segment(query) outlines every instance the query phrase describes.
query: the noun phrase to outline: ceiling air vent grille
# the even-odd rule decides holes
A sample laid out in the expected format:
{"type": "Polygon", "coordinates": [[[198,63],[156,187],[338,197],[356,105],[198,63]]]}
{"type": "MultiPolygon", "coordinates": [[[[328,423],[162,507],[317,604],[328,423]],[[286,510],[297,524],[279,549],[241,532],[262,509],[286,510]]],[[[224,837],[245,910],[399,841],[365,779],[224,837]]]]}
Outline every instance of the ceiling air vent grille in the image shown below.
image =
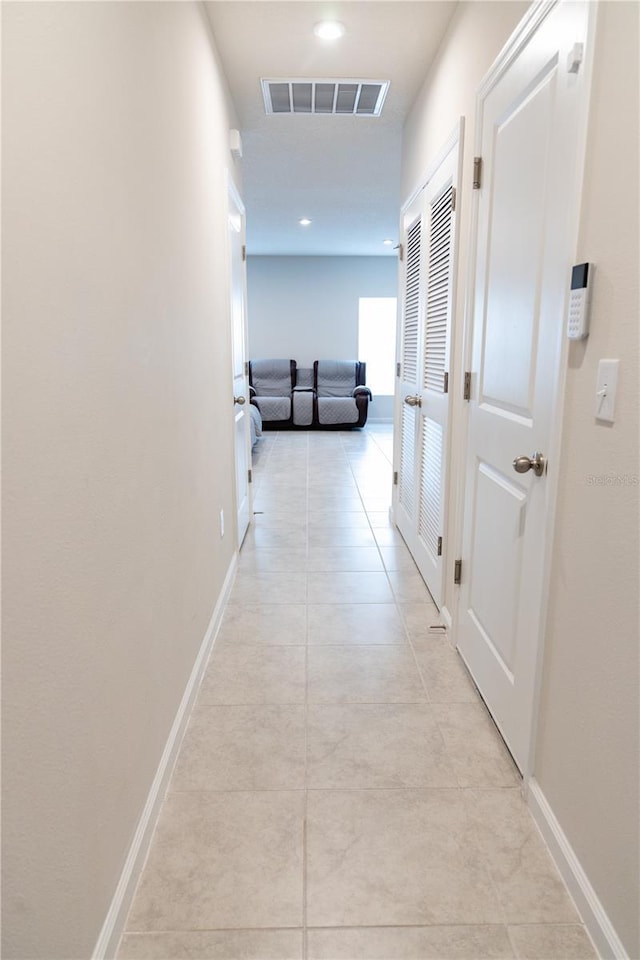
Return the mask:
{"type": "Polygon", "coordinates": [[[354,80],[261,79],[266,113],[276,115],[313,114],[323,115],[380,116],[389,85],[389,81],[354,80]]]}

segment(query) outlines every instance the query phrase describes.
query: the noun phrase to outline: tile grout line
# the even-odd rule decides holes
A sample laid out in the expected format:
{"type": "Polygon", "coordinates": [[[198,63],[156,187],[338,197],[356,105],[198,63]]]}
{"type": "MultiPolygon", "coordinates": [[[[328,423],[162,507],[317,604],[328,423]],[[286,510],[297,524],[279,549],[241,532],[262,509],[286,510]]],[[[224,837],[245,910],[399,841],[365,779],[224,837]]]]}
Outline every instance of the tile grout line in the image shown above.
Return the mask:
{"type": "MultiPolygon", "coordinates": [[[[409,793],[450,794],[460,798],[464,820],[469,831],[469,847],[476,853],[485,882],[492,891],[497,908],[496,913],[503,919],[493,922],[475,922],[472,926],[499,927],[504,929],[514,957],[518,955],[511,929],[523,924],[530,926],[535,925],[522,920],[509,923],[506,916],[511,902],[508,893],[503,890],[501,895],[498,881],[499,877],[494,869],[492,858],[483,838],[483,821],[476,823],[473,814],[475,797],[485,791],[517,794],[521,791],[518,785],[503,786],[488,783],[484,786],[462,785],[456,770],[451,786],[413,786],[385,787],[331,786],[312,788],[310,774],[310,716],[315,703],[310,701],[309,667],[310,653],[309,635],[310,623],[309,617],[310,571],[305,570],[304,657],[304,699],[293,703],[255,702],[246,704],[217,702],[201,705],[211,709],[240,707],[279,709],[292,705],[297,707],[297,716],[303,715],[304,721],[304,775],[302,788],[292,791],[298,811],[302,808],[301,854],[302,866],[301,889],[302,897],[302,946],[304,960],[308,957],[309,947],[308,903],[309,801],[315,794],[336,793],[366,794],[370,792],[390,794],[409,793]]],[[[426,678],[430,675],[428,663],[423,673],[418,663],[417,652],[420,648],[421,638],[413,635],[402,613],[403,602],[397,599],[392,589],[393,607],[401,622],[404,639],[402,643],[366,644],[332,643],[315,645],[316,649],[331,648],[359,649],[363,647],[371,649],[382,648],[391,649],[409,644],[426,701],[404,700],[393,701],[387,700],[317,701],[319,707],[343,707],[356,708],[368,705],[382,705],[390,707],[406,705],[436,707],[456,703],[468,703],[468,700],[451,700],[433,701],[430,696],[426,678]]],[[[311,440],[308,433],[305,439],[306,451],[306,471],[305,556],[308,560],[310,550],[309,539],[309,522],[311,487],[311,440]]],[[[372,930],[403,929],[421,929],[425,927],[459,927],[460,923],[383,923],[366,925],[372,930]]],[[[172,793],[185,795],[208,794],[261,793],[265,794],[289,792],[289,787],[267,789],[176,791],[172,793]]],[[[268,462],[274,457],[269,470],[261,474],[259,490],[264,482],[270,483],[271,468],[277,470],[277,458],[280,454],[279,446],[283,447],[282,454],[288,456],[289,448],[284,441],[279,445],[274,441],[269,450],[268,462]]],[[[535,926],[546,927],[578,927],[585,928],[578,915],[574,921],[538,922],[535,926]]],[[[443,730],[444,718],[441,722],[434,713],[437,728],[442,738],[447,756],[451,759],[455,754],[455,746],[448,743],[443,730]]],[[[319,923],[311,928],[341,931],[361,929],[362,925],[336,926],[319,923]]],[[[250,928],[245,929],[301,931],[297,921],[292,927],[287,925],[250,928]]],[[[278,606],[261,601],[259,605],[261,617],[265,617],[268,609],[279,619],[276,613],[278,606]]],[[[149,935],[150,930],[126,930],[128,935],[149,935]]],[[[345,439],[340,435],[341,448],[350,464],[345,439]]],[[[417,612],[418,619],[428,619],[427,610],[417,612]]],[[[283,649],[302,646],[302,643],[279,645],[283,649]]],[[[202,930],[235,930],[238,928],[211,927],[202,930]]],[[[356,484],[364,507],[364,501],[356,478],[356,484]]],[[[174,931],[169,930],[152,932],[186,932],[182,930],[174,931]]],[[[258,649],[265,644],[250,644],[258,649]]],[[[376,538],[376,546],[380,555],[381,549],[376,538]]],[[[372,529],[368,513],[365,508],[368,523],[372,529]]],[[[388,580],[390,574],[383,562],[388,580]]],[[[431,641],[431,637],[427,635],[426,640],[431,641]]],[[[188,932],[195,932],[192,926],[188,932]]],[[[330,572],[336,572],[333,566],[330,572]]]]}
{"type": "Polygon", "coordinates": [[[306,571],[305,614],[305,685],[304,708],[304,745],[305,753],[304,776],[303,817],[302,884],[302,954],[303,960],[307,960],[308,952],[307,921],[307,886],[308,864],[308,718],[309,650],[308,638],[309,624],[309,520],[310,498],[310,448],[309,435],[307,431],[306,440],[306,505],[305,524],[306,536],[305,567],[306,571]]]}

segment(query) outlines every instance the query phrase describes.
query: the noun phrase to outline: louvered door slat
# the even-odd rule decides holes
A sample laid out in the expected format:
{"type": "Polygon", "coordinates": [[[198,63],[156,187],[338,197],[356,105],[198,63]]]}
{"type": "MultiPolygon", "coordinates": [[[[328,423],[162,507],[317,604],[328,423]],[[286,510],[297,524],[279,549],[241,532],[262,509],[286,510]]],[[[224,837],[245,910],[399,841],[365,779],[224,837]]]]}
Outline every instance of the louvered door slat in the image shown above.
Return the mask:
{"type": "Polygon", "coordinates": [[[451,261],[451,243],[453,216],[451,199],[453,187],[449,186],[430,204],[430,236],[428,262],[424,351],[424,388],[442,393],[444,389],[444,378],[450,315],[451,261]]]}
{"type": "Polygon", "coordinates": [[[434,559],[438,557],[438,542],[441,532],[441,491],[443,434],[442,427],[434,421],[425,418],[423,422],[419,514],[419,535],[425,547],[434,559]]]}
{"type": "Polygon", "coordinates": [[[402,367],[404,380],[414,384],[417,380],[418,340],[420,285],[421,222],[419,217],[410,228],[407,234],[407,260],[405,284],[405,301],[404,305],[402,367]]]}
{"type": "Polygon", "coordinates": [[[399,500],[409,518],[413,518],[415,513],[415,409],[403,404],[402,413],[402,425],[399,482],[399,500]]]}

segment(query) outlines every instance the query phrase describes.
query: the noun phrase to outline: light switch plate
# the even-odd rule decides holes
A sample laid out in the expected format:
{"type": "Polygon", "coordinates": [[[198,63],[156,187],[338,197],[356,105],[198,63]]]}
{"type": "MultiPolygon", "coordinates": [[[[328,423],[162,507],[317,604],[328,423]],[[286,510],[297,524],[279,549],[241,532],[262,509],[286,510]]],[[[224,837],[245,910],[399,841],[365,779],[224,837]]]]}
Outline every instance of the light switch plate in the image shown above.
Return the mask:
{"type": "Polygon", "coordinates": [[[619,359],[603,359],[599,360],[596,394],[595,415],[598,420],[611,423],[615,421],[615,402],[617,386],[619,363],[619,359]]]}

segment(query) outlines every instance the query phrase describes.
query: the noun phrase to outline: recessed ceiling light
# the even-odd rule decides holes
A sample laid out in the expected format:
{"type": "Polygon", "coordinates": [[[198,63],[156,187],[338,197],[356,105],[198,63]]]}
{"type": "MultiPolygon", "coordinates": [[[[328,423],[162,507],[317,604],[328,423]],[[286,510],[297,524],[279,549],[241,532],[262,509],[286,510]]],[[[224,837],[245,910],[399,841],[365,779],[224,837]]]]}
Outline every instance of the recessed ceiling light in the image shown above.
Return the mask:
{"type": "Polygon", "coordinates": [[[303,218],[298,221],[301,226],[305,226],[305,227],[310,225],[312,221],[307,218],[303,218]]]}
{"type": "Polygon", "coordinates": [[[393,244],[393,240],[391,239],[384,239],[383,242],[383,244],[389,246],[393,244]]]}
{"type": "Polygon", "coordinates": [[[314,26],[314,34],[320,38],[330,40],[337,39],[343,36],[345,32],[345,28],[342,23],[335,21],[321,21],[314,26]]]}

